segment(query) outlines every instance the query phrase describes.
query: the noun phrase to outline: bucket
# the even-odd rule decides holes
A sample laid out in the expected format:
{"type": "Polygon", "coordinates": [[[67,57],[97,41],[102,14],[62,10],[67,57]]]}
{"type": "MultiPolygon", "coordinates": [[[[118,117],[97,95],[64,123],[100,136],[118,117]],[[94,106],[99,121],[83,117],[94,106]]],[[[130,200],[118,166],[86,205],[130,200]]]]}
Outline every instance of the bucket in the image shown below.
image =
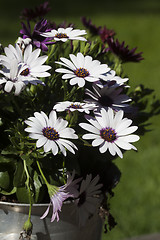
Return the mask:
{"type": "MultiPolygon", "coordinates": [[[[62,210],[59,215],[60,217],[59,223],[58,221],[51,222],[51,213],[44,219],[40,219],[40,218],[48,207],[48,204],[33,204],[32,211],[31,220],[33,224],[33,229],[32,233],[31,240],[100,240],[101,238],[102,224],[102,220],[96,212],[86,223],[84,227],[79,227],[76,217],[75,211],[74,210],[75,206],[73,202],[67,202],[63,204],[62,210]]],[[[29,204],[20,204],[16,203],[0,202],[0,240],[18,240],[23,229],[23,224],[28,218],[29,204]]],[[[27,239],[22,237],[21,239],[23,240],[27,239]]]]}

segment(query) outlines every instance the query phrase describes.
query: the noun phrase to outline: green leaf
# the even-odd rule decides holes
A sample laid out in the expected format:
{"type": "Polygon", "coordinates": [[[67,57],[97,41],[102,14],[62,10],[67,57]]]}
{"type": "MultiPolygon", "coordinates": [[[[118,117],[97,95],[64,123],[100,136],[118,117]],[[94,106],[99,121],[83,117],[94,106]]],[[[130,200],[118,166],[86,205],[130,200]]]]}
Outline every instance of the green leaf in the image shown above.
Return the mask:
{"type": "Polygon", "coordinates": [[[15,162],[15,159],[13,158],[9,158],[2,156],[0,156],[0,163],[10,163],[11,161],[11,163],[15,162]]]}
{"type": "MultiPolygon", "coordinates": [[[[29,196],[28,189],[25,187],[18,187],[16,193],[17,198],[20,203],[30,203],[29,200],[29,196]]],[[[34,203],[33,195],[32,194],[31,199],[32,203],[34,203]]]]}
{"type": "Polygon", "coordinates": [[[16,170],[14,175],[13,184],[15,187],[20,187],[24,185],[26,177],[25,174],[23,163],[20,161],[18,162],[17,163],[16,170]]]}
{"type": "Polygon", "coordinates": [[[43,187],[40,180],[37,172],[34,172],[34,181],[35,195],[34,199],[36,203],[41,201],[43,197],[43,191],[44,193],[43,188],[43,187]]]}
{"type": "Polygon", "coordinates": [[[8,192],[9,191],[1,190],[0,192],[1,194],[6,195],[10,195],[15,193],[17,188],[15,187],[13,188],[12,189],[12,190],[8,192]]]}
{"type": "Polygon", "coordinates": [[[25,154],[21,155],[21,159],[25,161],[26,161],[26,165],[29,166],[33,163],[33,160],[30,155],[23,155],[25,154]]]}
{"type": "Polygon", "coordinates": [[[8,171],[2,171],[4,172],[0,172],[0,188],[5,189],[3,190],[7,190],[9,188],[10,184],[10,177],[8,171]]]}

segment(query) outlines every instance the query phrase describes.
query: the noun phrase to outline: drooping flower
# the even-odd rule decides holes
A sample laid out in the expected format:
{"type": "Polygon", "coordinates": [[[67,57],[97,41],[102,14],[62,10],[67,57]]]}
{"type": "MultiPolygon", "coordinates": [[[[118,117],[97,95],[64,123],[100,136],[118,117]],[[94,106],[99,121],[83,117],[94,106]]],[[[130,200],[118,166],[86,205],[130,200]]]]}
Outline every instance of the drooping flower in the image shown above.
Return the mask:
{"type": "Polygon", "coordinates": [[[108,84],[104,85],[103,88],[99,88],[96,84],[93,84],[93,88],[94,92],[93,92],[88,89],[87,88],[85,92],[89,97],[90,95],[91,99],[86,99],[87,102],[94,103],[95,105],[95,109],[100,110],[98,109],[105,108],[107,111],[108,107],[109,107],[116,111],[120,110],[122,107],[125,112],[124,108],[129,106],[128,102],[132,100],[125,94],[121,94],[122,90],[123,92],[123,87],[117,87],[117,84],[112,84],[114,85],[108,84]]]}
{"type": "Polygon", "coordinates": [[[98,207],[100,206],[101,200],[100,193],[101,195],[101,189],[103,185],[99,183],[99,178],[98,174],[93,180],[92,178],[92,174],[90,174],[85,177],[87,178],[83,180],[80,187],[80,190],[78,198],[75,202],[76,204],[76,211],[78,219],[79,225],[81,226],[85,225],[86,221],[98,211],[98,207]]]}
{"type": "MultiPolygon", "coordinates": [[[[18,65],[18,68],[23,65],[23,71],[20,72],[20,75],[24,77],[23,82],[25,79],[26,85],[29,81],[29,83],[34,84],[41,83],[42,85],[42,81],[39,80],[40,77],[47,77],[51,75],[47,71],[51,69],[51,67],[47,65],[43,65],[46,60],[47,60],[48,56],[44,55],[39,57],[41,50],[39,49],[32,51],[32,45],[30,44],[23,50],[22,50],[17,43],[15,47],[14,48],[12,45],[8,45],[10,46],[4,48],[4,51],[6,55],[0,55],[0,64],[4,66],[4,69],[2,69],[4,76],[9,70],[6,69],[13,69],[13,65],[12,62],[14,58],[18,65]]],[[[5,76],[8,77],[8,76],[9,75],[5,76]]],[[[19,70],[17,73],[18,74],[19,70]]]]}
{"type": "Polygon", "coordinates": [[[87,34],[85,30],[74,29],[71,27],[67,27],[69,28],[59,28],[56,30],[54,29],[49,32],[42,33],[41,36],[49,38],[53,38],[56,41],[60,41],[65,42],[69,40],[75,40],[86,41],[86,39],[81,35],[85,35],[87,34]]]}
{"type": "Polygon", "coordinates": [[[45,16],[43,15],[46,15],[51,9],[49,5],[49,2],[47,1],[35,7],[35,9],[25,8],[23,10],[21,13],[21,14],[20,18],[25,19],[31,21],[31,20],[34,21],[38,18],[41,18],[45,16]]]}
{"type": "Polygon", "coordinates": [[[54,155],[58,154],[59,150],[60,150],[65,157],[66,155],[66,149],[75,154],[75,153],[74,149],[78,148],[70,141],[67,139],[77,139],[78,137],[75,133],[74,129],[67,127],[68,123],[67,121],[61,118],[57,118],[57,116],[56,111],[52,110],[49,115],[49,117],[43,112],[36,112],[34,113],[34,117],[29,117],[25,122],[25,123],[30,126],[26,128],[25,131],[30,132],[29,137],[34,138],[32,139],[37,139],[37,140],[36,144],[37,148],[44,146],[44,152],[48,152],[51,150],[53,154],[54,155]]]}
{"type": "Polygon", "coordinates": [[[129,45],[125,46],[125,42],[120,43],[118,39],[114,40],[113,38],[108,38],[107,41],[109,48],[109,50],[119,57],[123,62],[138,62],[144,59],[142,56],[142,52],[136,53],[135,52],[137,48],[132,48],[134,49],[129,50],[129,45]]]}
{"type": "Polygon", "coordinates": [[[30,38],[31,40],[32,45],[36,47],[41,49],[43,51],[47,51],[48,49],[47,45],[55,44],[53,43],[55,42],[51,41],[51,38],[45,37],[40,34],[45,33],[50,31],[56,26],[52,26],[46,19],[43,19],[41,20],[35,24],[33,31],[32,32],[30,24],[28,21],[26,26],[26,24],[22,22],[22,29],[20,31],[21,36],[23,39],[30,38]]]}
{"type": "Polygon", "coordinates": [[[107,64],[101,64],[101,62],[97,60],[93,60],[91,56],[85,56],[81,53],[79,52],[76,56],[72,54],[69,55],[71,60],[71,61],[67,59],[62,57],[60,58],[61,62],[55,62],[61,65],[67,67],[65,68],[59,68],[55,70],[56,72],[63,73],[62,79],[70,79],[70,84],[73,85],[78,84],[79,87],[83,87],[85,85],[85,81],[94,82],[99,81],[99,80],[104,78],[104,74],[108,72],[110,69],[107,64]],[[70,69],[65,69],[68,68],[70,69]]]}
{"type": "Polygon", "coordinates": [[[62,186],[58,187],[50,184],[47,184],[49,196],[50,196],[50,203],[47,209],[41,218],[41,219],[45,218],[48,214],[50,209],[51,204],[53,208],[52,218],[51,216],[51,222],[53,222],[56,218],[58,223],[59,219],[59,212],[60,212],[64,201],[69,198],[77,198],[78,194],[78,189],[77,191],[78,186],[77,183],[78,183],[80,179],[76,179],[74,180],[75,175],[75,171],[74,170],[71,176],[68,172],[67,175],[67,183],[62,186]]]}
{"type": "Polygon", "coordinates": [[[105,109],[101,109],[100,113],[95,113],[95,118],[90,116],[86,116],[86,120],[91,124],[85,123],[80,123],[79,125],[84,129],[90,132],[91,133],[85,134],[83,135],[83,139],[95,139],[91,142],[93,147],[99,146],[99,150],[102,154],[108,150],[109,150],[110,154],[114,156],[115,156],[117,153],[120,158],[123,158],[123,155],[120,149],[121,148],[125,150],[130,150],[132,149],[137,150],[136,147],[130,143],[135,142],[139,140],[139,136],[131,133],[135,132],[138,128],[137,126],[129,126],[132,124],[132,120],[127,118],[123,118],[124,113],[125,112],[121,110],[116,113],[110,108],[109,108],[107,112],[105,109]]]}
{"type": "Polygon", "coordinates": [[[72,112],[74,111],[85,112],[87,114],[89,114],[91,110],[95,109],[95,105],[91,103],[87,103],[75,102],[66,101],[62,102],[59,102],[56,104],[55,105],[53,109],[54,109],[58,112],[68,111],[68,110],[72,112]]]}

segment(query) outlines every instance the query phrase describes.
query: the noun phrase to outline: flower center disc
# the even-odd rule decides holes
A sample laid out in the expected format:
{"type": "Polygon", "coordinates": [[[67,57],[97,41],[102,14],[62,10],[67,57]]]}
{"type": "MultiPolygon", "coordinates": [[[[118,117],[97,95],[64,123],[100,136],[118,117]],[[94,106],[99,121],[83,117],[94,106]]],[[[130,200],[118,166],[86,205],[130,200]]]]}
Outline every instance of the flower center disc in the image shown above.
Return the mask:
{"type": "Polygon", "coordinates": [[[71,104],[69,108],[78,109],[82,109],[82,106],[78,104],[71,104]]]}
{"type": "Polygon", "coordinates": [[[47,138],[51,140],[55,140],[59,139],[59,135],[57,131],[53,128],[49,127],[45,127],[47,128],[43,128],[42,133],[43,131],[43,135],[47,138]]]}
{"type": "Polygon", "coordinates": [[[113,100],[108,96],[103,96],[99,97],[98,101],[102,106],[111,107],[113,103],[113,100]]]}
{"type": "Polygon", "coordinates": [[[74,71],[76,76],[84,78],[85,77],[89,76],[89,72],[85,69],[83,68],[79,68],[74,71]]]}
{"type": "Polygon", "coordinates": [[[60,39],[63,38],[68,38],[68,36],[64,33],[57,33],[55,36],[55,37],[60,39]]]}
{"type": "Polygon", "coordinates": [[[100,130],[100,134],[101,138],[108,142],[114,142],[117,138],[115,130],[111,128],[104,128],[106,129],[102,129],[100,130]]]}
{"type": "Polygon", "coordinates": [[[29,73],[29,69],[27,68],[23,70],[20,74],[20,75],[27,76],[29,73]]]}

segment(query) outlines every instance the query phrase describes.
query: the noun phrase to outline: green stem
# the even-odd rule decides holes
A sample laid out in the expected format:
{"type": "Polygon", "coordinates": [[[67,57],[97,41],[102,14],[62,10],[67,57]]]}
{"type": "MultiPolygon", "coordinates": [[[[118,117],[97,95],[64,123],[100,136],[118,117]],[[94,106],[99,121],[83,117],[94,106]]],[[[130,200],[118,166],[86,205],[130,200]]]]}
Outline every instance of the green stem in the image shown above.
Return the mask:
{"type": "Polygon", "coordinates": [[[55,44],[53,44],[52,46],[51,44],[51,48],[50,51],[48,55],[48,58],[46,62],[48,64],[50,60],[51,56],[52,57],[55,50],[55,44]]]}
{"type": "Polygon", "coordinates": [[[43,173],[40,165],[38,161],[36,161],[37,163],[37,165],[41,174],[41,175],[43,178],[47,186],[49,185],[49,184],[46,178],[43,173]]]}
{"type": "Polygon", "coordinates": [[[56,194],[58,190],[58,187],[57,187],[53,185],[49,184],[45,177],[43,173],[40,165],[38,161],[37,160],[37,165],[41,174],[41,175],[43,178],[48,189],[48,191],[50,198],[56,194]]]}
{"type": "Polygon", "coordinates": [[[30,221],[31,217],[31,211],[32,205],[31,192],[29,184],[29,178],[30,178],[26,164],[26,160],[23,160],[24,164],[24,168],[27,178],[26,183],[25,181],[29,194],[29,204],[30,202],[29,214],[28,218],[30,221]]]}

